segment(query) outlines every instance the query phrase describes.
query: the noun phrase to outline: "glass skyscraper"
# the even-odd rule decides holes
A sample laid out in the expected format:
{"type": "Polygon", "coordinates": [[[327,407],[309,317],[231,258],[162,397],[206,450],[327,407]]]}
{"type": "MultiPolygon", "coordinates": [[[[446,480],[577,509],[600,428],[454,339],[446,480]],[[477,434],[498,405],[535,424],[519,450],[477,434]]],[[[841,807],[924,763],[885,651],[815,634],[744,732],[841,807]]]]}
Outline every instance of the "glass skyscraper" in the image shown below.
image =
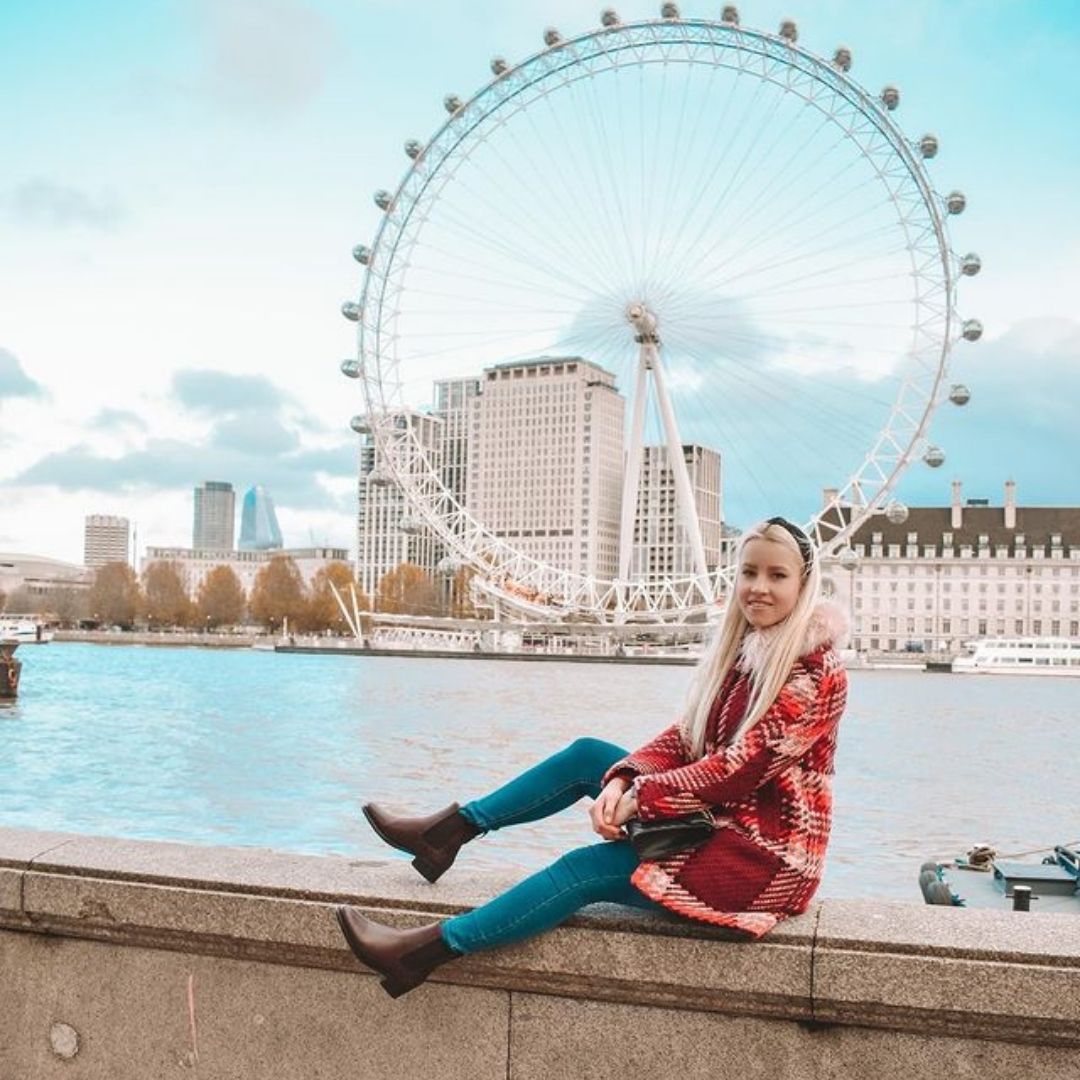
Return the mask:
{"type": "Polygon", "coordinates": [[[268,491],[260,485],[255,485],[248,490],[243,499],[240,537],[238,546],[240,550],[270,550],[283,548],[283,542],[272,499],[268,491]]]}

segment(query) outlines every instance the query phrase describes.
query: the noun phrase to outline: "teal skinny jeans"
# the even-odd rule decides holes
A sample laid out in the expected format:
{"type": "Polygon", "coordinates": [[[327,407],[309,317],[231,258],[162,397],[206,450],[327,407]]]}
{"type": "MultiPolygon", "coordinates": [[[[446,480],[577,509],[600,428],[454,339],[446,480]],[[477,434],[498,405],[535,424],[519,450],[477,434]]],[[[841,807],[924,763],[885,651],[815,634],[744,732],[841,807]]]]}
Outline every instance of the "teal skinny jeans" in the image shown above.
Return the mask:
{"type": "MultiPolygon", "coordinates": [[[[663,909],[634,888],[629,879],[640,862],[630,842],[606,841],[573,850],[550,865],[479,908],[446,921],[441,928],[444,941],[455,951],[466,954],[519,941],[553,928],[586,904],[605,901],[658,911],[663,909]]],[[[593,738],[581,738],[488,795],[463,806],[460,813],[484,832],[543,818],[570,806],[584,796],[598,797],[602,778],[610,766],[627,755],[624,748],[593,738]]]]}

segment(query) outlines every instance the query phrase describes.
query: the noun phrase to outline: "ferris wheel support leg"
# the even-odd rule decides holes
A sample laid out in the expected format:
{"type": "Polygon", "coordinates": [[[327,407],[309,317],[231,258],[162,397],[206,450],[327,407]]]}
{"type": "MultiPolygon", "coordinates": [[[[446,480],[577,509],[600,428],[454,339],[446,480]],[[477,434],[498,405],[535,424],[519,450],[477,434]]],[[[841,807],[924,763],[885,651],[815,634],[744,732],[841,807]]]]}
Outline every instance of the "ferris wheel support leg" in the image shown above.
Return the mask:
{"type": "MultiPolygon", "coordinates": [[[[658,349],[654,344],[644,344],[643,353],[647,349],[652,351],[651,368],[667,440],[669,461],[674,477],[679,511],[692,551],[696,573],[703,593],[711,592],[711,588],[698,516],[676,420],[666,389],[658,349]]],[[[706,596],[706,600],[712,600],[713,596],[706,596]]]]}
{"type": "Polygon", "coordinates": [[[619,608],[624,609],[626,589],[630,579],[634,538],[634,524],[636,516],[643,454],[643,437],[649,360],[646,354],[646,346],[642,346],[639,358],[630,441],[625,458],[621,509],[619,575],[619,608]]]}

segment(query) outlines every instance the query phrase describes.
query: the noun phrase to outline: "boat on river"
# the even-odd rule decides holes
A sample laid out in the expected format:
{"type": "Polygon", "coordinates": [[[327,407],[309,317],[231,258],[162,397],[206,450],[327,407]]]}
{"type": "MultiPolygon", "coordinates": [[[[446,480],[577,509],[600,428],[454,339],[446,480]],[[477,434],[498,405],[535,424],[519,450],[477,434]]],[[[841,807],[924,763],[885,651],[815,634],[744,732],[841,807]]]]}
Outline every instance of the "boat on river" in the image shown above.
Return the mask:
{"type": "Polygon", "coordinates": [[[952,672],[964,674],[1010,674],[1080,677],[1080,640],[1060,637],[1019,637],[986,639],[975,642],[969,655],[957,657],[952,664],[952,672]]]}
{"type": "Polygon", "coordinates": [[[49,630],[40,622],[33,619],[23,618],[6,618],[0,617],[0,643],[13,642],[19,644],[44,644],[53,641],[53,632],[49,630]]]}
{"type": "Polygon", "coordinates": [[[959,906],[975,908],[1080,914],[1080,842],[1059,845],[1040,862],[1021,861],[1020,857],[1001,857],[988,845],[977,845],[965,855],[944,863],[928,861],[920,869],[919,883],[925,902],[932,905],[959,906]]]}

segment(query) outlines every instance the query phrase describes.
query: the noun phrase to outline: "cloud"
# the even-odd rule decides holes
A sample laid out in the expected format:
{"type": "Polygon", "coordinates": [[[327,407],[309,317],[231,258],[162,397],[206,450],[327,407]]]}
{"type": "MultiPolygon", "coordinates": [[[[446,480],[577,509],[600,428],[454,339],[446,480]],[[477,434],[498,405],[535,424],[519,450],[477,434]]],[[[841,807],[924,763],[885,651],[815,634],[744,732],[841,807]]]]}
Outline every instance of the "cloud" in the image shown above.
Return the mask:
{"type": "Polygon", "coordinates": [[[16,397],[43,397],[47,396],[43,387],[25,373],[17,357],[7,349],[0,347],[0,399],[16,397]]]}
{"type": "Polygon", "coordinates": [[[82,227],[107,231],[113,231],[126,217],[125,209],[114,195],[106,193],[92,194],[79,188],[53,182],[43,178],[34,178],[0,193],[0,205],[11,219],[22,223],[59,229],[82,227]]]}
{"type": "Polygon", "coordinates": [[[216,425],[212,434],[212,443],[215,447],[258,455],[269,455],[285,453],[296,448],[299,441],[295,433],[290,431],[274,418],[249,413],[238,416],[227,418],[216,425]]]}
{"type": "Polygon", "coordinates": [[[236,375],[210,370],[187,369],[176,372],[173,378],[173,393],[182,405],[194,412],[211,415],[224,413],[275,412],[283,406],[292,402],[292,397],[275,386],[272,381],[263,376],[236,375]]]}
{"type": "Polygon", "coordinates": [[[206,89],[219,103],[243,111],[263,114],[290,111],[306,105],[318,95],[341,47],[333,26],[324,14],[297,0],[203,0],[196,6],[208,53],[202,77],[206,89]]]}
{"type": "Polygon", "coordinates": [[[47,455],[8,482],[15,487],[54,487],[66,492],[90,490],[105,493],[144,494],[157,491],[189,490],[205,477],[229,478],[240,490],[253,483],[261,483],[271,492],[277,505],[295,509],[342,510],[341,500],[319,483],[318,474],[347,479],[355,474],[355,445],[351,442],[329,449],[299,450],[289,453],[267,453],[251,446],[228,447],[213,442],[198,444],[172,439],[150,439],[145,447],[111,458],[80,444],[47,455]]]}
{"type": "Polygon", "coordinates": [[[1080,324],[1067,319],[1047,318],[1019,322],[999,338],[970,344],[961,341],[954,351],[952,381],[968,384],[972,395],[969,404],[959,408],[946,401],[937,411],[931,424],[930,441],[944,449],[947,463],[936,471],[918,463],[906,473],[899,492],[913,505],[947,502],[949,479],[963,480],[965,497],[986,497],[1000,503],[1003,482],[1010,477],[1018,482],[1018,500],[1029,505],[1077,504],[1080,499],[1080,429],[1075,420],[1080,393],[1080,324]]]}
{"type": "Polygon", "coordinates": [[[90,428],[102,431],[114,431],[126,428],[132,428],[145,431],[148,426],[144,420],[136,414],[128,410],[105,407],[87,423],[90,428]]]}

